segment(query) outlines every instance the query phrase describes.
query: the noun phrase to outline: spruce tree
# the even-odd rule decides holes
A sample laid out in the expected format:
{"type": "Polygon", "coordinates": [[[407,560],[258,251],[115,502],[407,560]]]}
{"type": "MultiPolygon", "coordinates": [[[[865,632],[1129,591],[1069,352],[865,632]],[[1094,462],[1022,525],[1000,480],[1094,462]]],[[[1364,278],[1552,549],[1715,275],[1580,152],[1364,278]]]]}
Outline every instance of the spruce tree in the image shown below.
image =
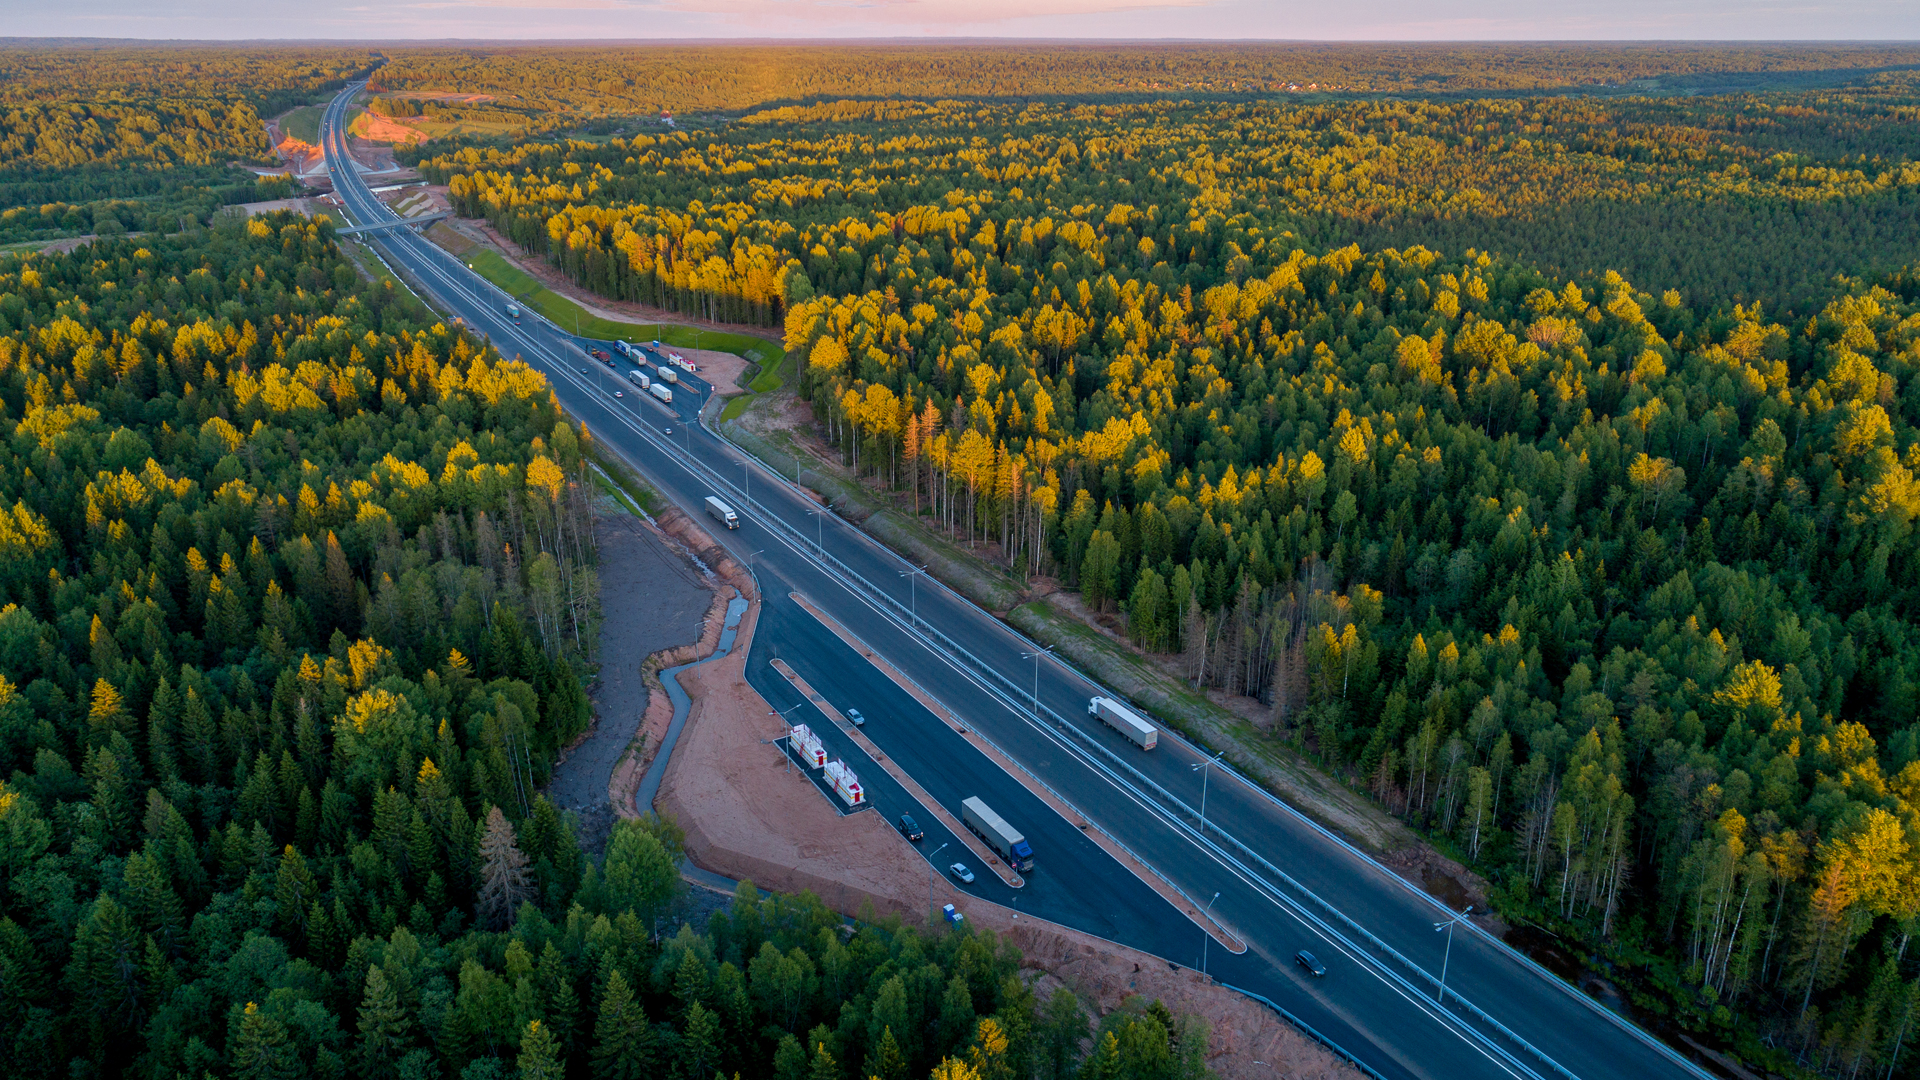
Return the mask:
{"type": "Polygon", "coordinates": [[[257,1003],[247,1002],[232,1041],[229,1056],[234,1080],[291,1080],[301,1073],[297,1049],[290,1042],[287,1030],[281,1022],[260,1011],[257,1003]]]}
{"type": "Polygon", "coordinates": [[[411,1023],[380,966],[369,968],[358,1016],[358,1029],[361,1035],[358,1049],[360,1072],[363,1077],[381,1080],[395,1075],[398,1061],[407,1048],[411,1023]]]}
{"type": "Polygon", "coordinates": [[[517,1080],[561,1080],[564,1074],[564,1066],[555,1040],[549,1028],[539,1020],[528,1021],[522,1036],[517,1063],[517,1080]]]}
{"type": "Polygon", "coordinates": [[[484,833],[478,848],[478,857],[481,862],[479,895],[476,904],[476,914],[483,925],[491,929],[502,929],[511,923],[518,906],[532,895],[527,859],[517,846],[513,829],[499,807],[495,805],[488,814],[484,833]]]}
{"type": "Polygon", "coordinates": [[[616,967],[608,976],[601,998],[594,1034],[595,1043],[592,1057],[593,1075],[602,1080],[644,1080],[652,1075],[654,1067],[653,1034],[642,1006],[636,1000],[624,975],[616,967]]]}

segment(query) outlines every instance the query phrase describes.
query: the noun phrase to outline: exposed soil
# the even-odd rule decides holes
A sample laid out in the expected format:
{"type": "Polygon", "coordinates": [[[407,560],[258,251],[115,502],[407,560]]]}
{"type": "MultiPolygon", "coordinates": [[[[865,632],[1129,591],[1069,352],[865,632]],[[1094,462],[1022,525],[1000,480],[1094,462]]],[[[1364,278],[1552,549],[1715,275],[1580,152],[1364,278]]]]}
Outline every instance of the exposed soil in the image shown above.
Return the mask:
{"type": "Polygon", "coordinates": [[[870,903],[875,911],[923,921],[932,905],[955,903],[975,926],[991,929],[1018,945],[1044,991],[1063,982],[1104,1013],[1132,994],[1159,998],[1176,1011],[1203,1015],[1214,1028],[1208,1064],[1226,1080],[1353,1077],[1359,1074],[1259,1005],[1166,960],[1017,913],[959,892],[929,869],[904,840],[874,812],[841,816],[770,741],[785,734],[786,725],[743,679],[748,648],[743,634],[730,656],[685,672],[680,679],[694,701],[655,805],[685,829],[688,854],[698,866],[778,891],[811,890],[832,908],[851,915],[870,903]]]}
{"type": "Polygon", "coordinates": [[[365,110],[356,117],[353,133],[359,137],[373,142],[389,144],[406,144],[424,140],[424,134],[404,121],[382,116],[370,110],[365,110]]]}
{"type": "Polygon", "coordinates": [[[599,644],[600,671],[591,692],[595,718],[587,733],[568,748],[555,769],[547,792],[557,805],[580,816],[583,847],[598,850],[612,821],[609,788],[617,765],[634,742],[651,697],[666,701],[644,672],[653,654],[699,640],[713,599],[713,582],[667,541],[629,513],[615,512],[597,514],[596,529],[601,556],[600,577],[603,620],[599,644]]]}

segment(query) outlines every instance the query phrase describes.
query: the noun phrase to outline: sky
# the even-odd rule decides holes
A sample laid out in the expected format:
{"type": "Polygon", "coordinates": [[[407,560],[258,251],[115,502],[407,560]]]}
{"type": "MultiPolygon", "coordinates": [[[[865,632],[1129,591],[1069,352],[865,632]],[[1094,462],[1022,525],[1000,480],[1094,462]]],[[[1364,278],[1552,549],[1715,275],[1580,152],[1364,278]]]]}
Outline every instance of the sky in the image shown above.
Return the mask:
{"type": "Polygon", "coordinates": [[[961,37],[1285,40],[1920,40],[1920,0],[1342,0],[841,0],[338,0],[0,0],[0,36],[184,39],[493,39],[582,40],[961,37]]]}

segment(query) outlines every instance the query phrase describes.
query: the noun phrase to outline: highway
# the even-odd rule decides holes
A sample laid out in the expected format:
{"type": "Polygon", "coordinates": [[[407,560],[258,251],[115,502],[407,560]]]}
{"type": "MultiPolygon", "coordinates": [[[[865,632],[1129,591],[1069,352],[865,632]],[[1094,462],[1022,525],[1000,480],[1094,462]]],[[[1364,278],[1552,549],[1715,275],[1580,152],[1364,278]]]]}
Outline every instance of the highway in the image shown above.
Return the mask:
{"type": "MultiPolygon", "coordinates": [[[[748,662],[749,680],[779,710],[802,700],[767,663],[777,654],[839,708],[858,707],[871,719],[864,733],[954,813],[965,796],[979,794],[1026,833],[1037,859],[1025,889],[1013,890],[982,873],[974,894],[1193,966],[1201,963],[1202,931],[793,603],[787,594],[802,592],[1082,814],[1247,939],[1251,949],[1240,957],[1212,948],[1207,967],[1220,980],[1267,997],[1383,1077],[1572,1077],[1625,1080],[1708,1075],[1635,1026],[1600,1007],[1470,923],[1442,933],[1448,910],[1223,765],[1201,768],[1208,755],[1167,731],[1156,750],[1144,753],[1085,713],[1088,697],[1109,692],[1049,656],[1035,668],[1033,643],[931,578],[914,582],[909,564],[698,423],[706,388],[695,380],[664,407],[581,353],[582,341],[527,310],[517,321],[504,314],[506,297],[451,256],[404,227],[365,235],[367,242],[435,307],[547,374],[566,411],[639,468],[668,499],[696,514],[703,497],[717,493],[741,513],[739,530],[711,530],[744,566],[751,558],[765,601],[748,662]],[[1318,980],[1290,962],[1305,947],[1329,968],[1318,980]]],[[[828,724],[818,723],[833,752],[853,762],[888,819],[913,809],[912,799],[828,724]]],[[[334,185],[356,225],[392,219],[351,169],[336,168],[334,185]]],[[[356,84],[330,104],[320,133],[330,162],[345,162],[343,115],[356,84]]],[[[928,814],[914,813],[928,832],[924,853],[948,839],[928,814]]],[[[968,861],[955,844],[938,861],[968,861]]]]}

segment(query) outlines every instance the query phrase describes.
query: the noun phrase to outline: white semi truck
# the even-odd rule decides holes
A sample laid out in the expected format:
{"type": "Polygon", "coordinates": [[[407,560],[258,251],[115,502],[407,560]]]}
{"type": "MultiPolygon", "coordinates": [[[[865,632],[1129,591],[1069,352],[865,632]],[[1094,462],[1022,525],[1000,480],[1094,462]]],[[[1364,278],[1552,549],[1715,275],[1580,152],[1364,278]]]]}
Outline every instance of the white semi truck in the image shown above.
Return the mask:
{"type": "Polygon", "coordinates": [[[678,373],[673,368],[665,366],[661,366],[656,368],[658,380],[668,383],[677,383],[678,379],[678,373]]]}
{"type": "Polygon", "coordinates": [[[649,389],[651,384],[649,378],[643,371],[637,370],[630,370],[627,374],[628,379],[643,390],[649,389]]]}
{"type": "Polygon", "coordinates": [[[985,842],[1012,868],[1022,873],[1030,871],[1033,864],[1033,852],[1022,835],[977,797],[970,797],[962,801],[962,820],[968,829],[985,842]]]}
{"type": "Polygon", "coordinates": [[[1125,705],[1113,699],[1104,697],[1094,697],[1090,701],[1087,711],[1107,724],[1144,750],[1152,750],[1157,744],[1157,728],[1146,722],[1125,705]]]}
{"type": "Polygon", "coordinates": [[[739,528],[739,520],[734,510],[718,498],[710,495],[704,500],[709,516],[722,523],[730,530],[739,528]]]}
{"type": "Polygon", "coordinates": [[[671,389],[663,383],[655,382],[649,388],[650,392],[663,403],[671,404],[673,397],[671,389]]]}

